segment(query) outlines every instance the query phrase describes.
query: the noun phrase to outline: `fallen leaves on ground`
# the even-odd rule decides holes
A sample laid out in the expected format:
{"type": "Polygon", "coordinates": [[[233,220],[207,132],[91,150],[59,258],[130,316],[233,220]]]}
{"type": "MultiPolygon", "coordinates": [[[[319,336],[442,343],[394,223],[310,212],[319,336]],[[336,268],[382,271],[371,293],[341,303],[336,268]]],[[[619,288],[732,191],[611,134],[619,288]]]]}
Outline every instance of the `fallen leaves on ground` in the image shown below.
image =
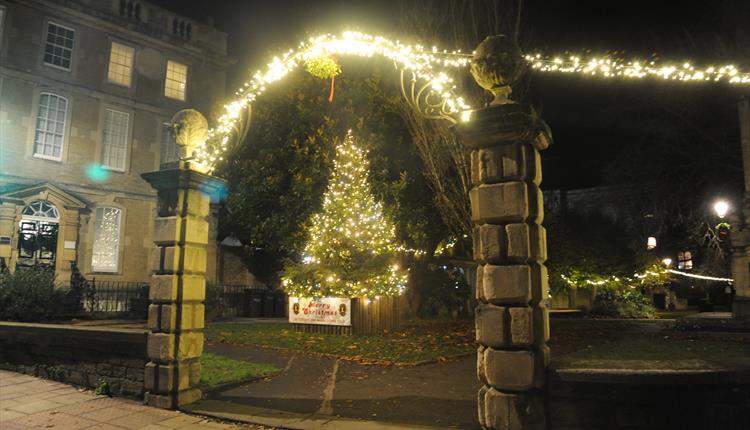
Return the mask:
{"type": "Polygon", "coordinates": [[[325,335],[302,333],[290,330],[286,324],[209,324],[205,331],[207,341],[297,350],[312,353],[335,356],[347,360],[368,364],[384,364],[407,365],[431,361],[445,362],[452,358],[473,353],[475,349],[472,321],[417,322],[400,330],[383,333],[382,335],[358,336],[325,335]]]}

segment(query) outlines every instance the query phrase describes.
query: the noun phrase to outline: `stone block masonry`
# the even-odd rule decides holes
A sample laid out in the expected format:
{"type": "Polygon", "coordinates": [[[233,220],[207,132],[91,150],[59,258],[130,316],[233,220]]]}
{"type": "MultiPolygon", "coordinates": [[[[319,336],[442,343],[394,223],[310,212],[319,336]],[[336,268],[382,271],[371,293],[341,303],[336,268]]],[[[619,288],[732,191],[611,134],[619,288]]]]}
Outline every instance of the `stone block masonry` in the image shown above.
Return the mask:
{"type": "Polygon", "coordinates": [[[146,350],[147,331],[141,330],[92,328],[67,325],[0,322],[0,368],[89,388],[96,388],[104,382],[112,395],[140,397],[144,394],[144,366],[147,361],[146,350]]]}
{"type": "Polygon", "coordinates": [[[534,120],[521,106],[509,104],[476,111],[472,122],[458,125],[457,133],[466,147],[472,149],[471,168],[474,187],[470,192],[474,243],[474,258],[478,265],[477,280],[476,338],[478,343],[477,376],[484,386],[479,393],[479,422],[486,429],[544,429],[546,425],[543,396],[546,368],[550,357],[546,343],[549,337],[547,309],[544,304],[548,294],[547,271],[544,265],[547,256],[546,233],[542,225],[543,207],[539,187],[541,176],[534,120]],[[513,117],[516,127],[513,138],[507,139],[493,128],[496,122],[512,123],[507,116],[513,117]]]}
{"type": "Polygon", "coordinates": [[[740,367],[734,368],[687,370],[662,370],[658,372],[635,369],[612,370],[572,369],[563,367],[550,369],[547,382],[549,430],[590,429],[616,429],[639,430],[662,429],[702,429],[745,430],[750,429],[750,372],[740,367]]]}
{"type": "Polygon", "coordinates": [[[547,270],[544,264],[547,256],[546,233],[541,224],[543,219],[543,199],[539,187],[542,177],[539,151],[551,144],[551,136],[546,126],[530,107],[517,104],[507,98],[511,91],[509,78],[515,74],[514,59],[520,59],[520,52],[503,36],[488,37],[477,49],[472,65],[472,74],[477,82],[496,96],[491,106],[473,111],[470,120],[456,125],[455,131],[463,146],[470,151],[472,188],[469,192],[474,245],[474,259],[477,264],[477,294],[478,306],[475,313],[476,339],[479,345],[477,355],[477,377],[483,385],[478,394],[478,419],[483,428],[495,430],[543,430],[547,426],[544,399],[545,376],[549,360],[549,351],[546,345],[549,337],[547,306],[548,288],[547,270]]]}
{"type": "Polygon", "coordinates": [[[144,178],[158,191],[158,208],[154,224],[154,246],[151,258],[152,280],[148,318],[149,331],[147,345],[148,362],[145,366],[145,400],[151,406],[173,409],[200,399],[201,395],[198,385],[200,378],[200,357],[203,351],[204,305],[205,295],[206,249],[209,227],[208,218],[212,193],[223,186],[222,181],[191,169],[189,162],[180,161],[178,168],[142,174],[144,178]]]}

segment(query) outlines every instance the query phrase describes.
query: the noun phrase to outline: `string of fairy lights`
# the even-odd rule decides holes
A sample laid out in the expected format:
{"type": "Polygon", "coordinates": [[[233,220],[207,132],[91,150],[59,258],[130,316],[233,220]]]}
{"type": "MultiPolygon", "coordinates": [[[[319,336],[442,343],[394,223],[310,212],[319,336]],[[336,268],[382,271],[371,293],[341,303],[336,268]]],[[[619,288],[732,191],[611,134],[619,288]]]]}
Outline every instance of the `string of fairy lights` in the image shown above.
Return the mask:
{"type": "Polygon", "coordinates": [[[724,282],[733,283],[734,280],[731,278],[718,277],[706,275],[697,274],[684,272],[672,269],[667,269],[667,272],[681,276],[683,276],[695,279],[710,281],[724,282]]]}
{"type": "MultiPolygon", "coordinates": [[[[274,83],[284,78],[300,66],[316,60],[343,55],[362,57],[380,56],[393,62],[396,68],[414,73],[415,78],[426,82],[431,90],[441,97],[448,113],[455,116],[458,121],[469,121],[471,116],[466,114],[472,110],[464,98],[456,93],[455,70],[460,69],[466,70],[471,62],[472,54],[408,44],[359,32],[346,31],[337,36],[329,34],[312,37],[272,60],[265,69],[256,71],[235,93],[235,99],[226,104],[216,126],[209,130],[209,139],[198,148],[194,155],[196,163],[209,173],[222,158],[231,143],[231,135],[238,131],[243,112],[274,83]]],[[[679,63],[651,60],[629,60],[613,56],[592,56],[585,58],[575,55],[544,55],[538,52],[524,56],[532,70],[542,73],[574,74],[586,77],[610,79],[649,79],[682,82],[705,82],[750,85],[750,72],[741,71],[734,64],[698,66],[691,61],[679,63]]]]}
{"type": "Polygon", "coordinates": [[[574,55],[564,56],[546,56],[539,53],[524,56],[532,70],[544,73],[574,74],[589,77],[631,79],[652,79],[666,81],[689,82],[708,82],[750,85],[750,73],[741,71],[734,64],[702,66],[695,65],[690,60],[680,64],[653,60],[627,60],[623,58],[606,56],[584,58],[574,55]]]}
{"type": "Polygon", "coordinates": [[[574,288],[598,286],[603,286],[613,284],[629,284],[634,288],[639,284],[643,284],[650,281],[664,281],[669,274],[670,274],[706,281],[734,283],[732,278],[719,277],[686,272],[668,268],[659,269],[655,268],[651,268],[643,271],[642,273],[634,273],[633,277],[621,276],[604,276],[593,278],[586,278],[578,279],[568,275],[560,274],[560,276],[569,286],[574,288]]]}
{"type": "Polygon", "coordinates": [[[230,135],[237,130],[243,113],[258,97],[264,93],[269,85],[282,79],[300,66],[312,61],[327,57],[345,55],[368,58],[376,55],[392,61],[397,68],[412,72],[415,78],[426,82],[432,91],[443,99],[446,111],[457,116],[463,112],[471,109],[464,99],[456,94],[456,85],[450,69],[465,68],[470,64],[470,56],[461,55],[460,51],[440,51],[435,47],[428,49],[420,45],[410,45],[380,37],[357,32],[345,32],[338,36],[328,34],[312,37],[300,43],[298,47],[276,57],[267,65],[265,70],[259,70],[235,92],[236,99],[224,105],[224,113],[217,119],[217,126],[209,131],[209,140],[199,147],[195,154],[196,162],[203,165],[208,172],[212,171],[215,164],[221,160],[230,143],[230,135]]]}
{"type": "MultiPolygon", "coordinates": [[[[411,72],[416,79],[426,82],[431,91],[440,97],[447,112],[459,121],[469,121],[471,108],[464,98],[458,95],[456,81],[457,70],[466,70],[472,61],[472,54],[408,44],[358,32],[345,32],[337,36],[329,34],[312,37],[272,60],[263,70],[259,70],[235,92],[235,99],[225,105],[215,127],[209,130],[207,141],[198,147],[194,154],[195,162],[210,172],[221,159],[231,143],[231,135],[239,131],[244,111],[272,84],[284,78],[300,66],[310,66],[312,62],[346,55],[366,58],[379,56],[393,62],[397,69],[411,72]]],[[[614,56],[545,55],[540,52],[524,56],[531,70],[541,73],[555,73],[580,76],[588,78],[632,80],[649,79],[655,81],[690,83],[725,83],[733,85],[750,85],[750,72],[743,71],[732,64],[700,66],[691,61],[676,63],[653,60],[631,60],[614,56]]],[[[342,189],[344,183],[352,180],[361,181],[366,188],[366,162],[356,167],[349,162],[345,166],[337,165],[334,170],[340,179],[334,179],[324,201],[324,208],[342,200],[344,193],[348,193],[349,211],[358,209],[360,214],[356,220],[353,213],[343,212],[345,218],[318,216],[313,220],[311,239],[305,251],[307,258],[306,264],[319,264],[323,261],[340,257],[323,237],[331,231],[357,239],[361,238],[372,247],[373,252],[410,252],[416,255],[424,252],[393,244],[393,233],[382,218],[381,208],[361,191],[353,193],[342,189]],[[353,197],[366,199],[358,202],[350,201],[353,197]]],[[[354,295],[371,296],[373,292],[385,295],[399,294],[405,282],[405,275],[393,265],[388,271],[371,277],[373,285],[354,284],[331,274],[316,283],[297,283],[290,278],[285,281],[288,288],[307,295],[320,295],[311,290],[317,285],[328,284],[327,293],[341,294],[345,290],[354,295]]],[[[699,275],[668,269],[660,272],[635,274],[633,278],[643,280],[653,276],[662,276],[665,272],[698,279],[731,282],[731,279],[699,275]]],[[[339,155],[355,159],[363,156],[355,146],[350,133],[346,140],[349,144],[341,146],[339,155]]],[[[618,278],[582,281],[589,285],[603,285],[618,278]]],[[[450,249],[456,243],[448,243],[440,252],[450,249]]]]}
{"type": "Polygon", "coordinates": [[[302,263],[290,263],[285,266],[282,281],[283,288],[291,297],[366,297],[397,296],[402,293],[407,282],[408,271],[400,268],[397,262],[397,251],[395,225],[384,216],[382,204],[376,201],[370,189],[368,153],[356,142],[350,129],[344,141],[337,145],[333,168],[323,199],[323,209],[312,217],[302,263]]]}

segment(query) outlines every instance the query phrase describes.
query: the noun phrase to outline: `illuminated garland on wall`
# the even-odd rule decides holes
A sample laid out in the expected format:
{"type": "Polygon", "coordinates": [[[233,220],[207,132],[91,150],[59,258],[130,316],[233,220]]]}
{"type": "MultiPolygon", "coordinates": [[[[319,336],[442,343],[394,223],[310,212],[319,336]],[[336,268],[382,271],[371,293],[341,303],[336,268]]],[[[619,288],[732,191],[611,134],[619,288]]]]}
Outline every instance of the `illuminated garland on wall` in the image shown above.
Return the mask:
{"type": "Polygon", "coordinates": [[[631,288],[635,288],[647,282],[661,282],[664,278],[667,272],[666,270],[647,270],[642,273],[635,273],[633,277],[623,276],[602,276],[588,277],[560,274],[560,276],[570,288],[576,288],[597,286],[610,287],[618,287],[625,284],[631,288]]]}
{"type": "Polygon", "coordinates": [[[575,279],[562,273],[560,276],[570,287],[575,288],[590,286],[604,286],[610,284],[630,283],[632,288],[636,287],[632,283],[637,279],[640,283],[644,283],[649,280],[657,280],[663,277],[667,273],[701,280],[733,283],[733,279],[729,278],[718,277],[689,273],[672,269],[661,269],[657,270],[647,270],[642,273],[635,273],[633,276],[635,279],[628,277],[619,277],[615,276],[575,279]]]}

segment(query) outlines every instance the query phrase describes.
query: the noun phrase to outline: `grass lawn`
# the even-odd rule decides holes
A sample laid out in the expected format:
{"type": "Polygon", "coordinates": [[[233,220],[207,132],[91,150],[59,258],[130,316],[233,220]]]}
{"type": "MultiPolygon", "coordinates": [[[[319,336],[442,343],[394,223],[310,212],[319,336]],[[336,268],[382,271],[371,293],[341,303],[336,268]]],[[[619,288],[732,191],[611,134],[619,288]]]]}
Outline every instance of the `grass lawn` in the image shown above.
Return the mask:
{"type": "MultiPolygon", "coordinates": [[[[664,324],[622,321],[603,321],[587,319],[552,320],[552,336],[549,343],[554,366],[569,368],[688,369],[750,368],[750,343],[730,340],[691,339],[690,334],[664,330],[664,324]]],[[[336,355],[362,361],[387,362],[409,364],[425,361],[435,361],[475,353],[474,321],[423,321],[411,324],[396,332],[370,336],[349,336],[296,333],[289,324],[278,323],[264,324],[218,323],[208,324],[204,331],[208,343],[223,343],[278,348],[336,355]]]]}
{"type": "Polygon", "coordinates": [[[656,317],[660,319],[675,319],[691,315],[697,314],[699,313],[697,309],[687,309],[689,310],[670,311],[656,310],[656,317]]]}
{"type": "Polygon", "coordinates": [[[349,336],[297,333],[287,324],[257,324],[223,323],[207,324],[204,333],[208,342],[252,345],[299,350],[310,352],[330,354],[366,361],[368,360],[401,363],[413,363],[432,360],[438,360],[473,353],[477,350],[474,341],[473,321],[458,321],[456,322],[429,322],[414,324],[394,332],[382,335],[362,336],[353,335],[349,336]]]}
{"type": "Polygon", "coordinates": [[[688,337],[654,336],[631,336],[620,340],[592,345],[571,353],[552,358],[561,367],[618,369],[619,368],[642,369],[660,369],[683,370],[734,368],[750,369],[750,343],[735,341],[724,341],[693,339],[688,337]]]}
{"type": "Polygon", "coordinates": [[[270,373],[280,370],[268,364],[259,364],[236,360],[209,353],[204,353],[201,357],[201,376],[200,381],[201,385],[208,387],[212,387],[230,382],[265,376],[270,373]]]}

